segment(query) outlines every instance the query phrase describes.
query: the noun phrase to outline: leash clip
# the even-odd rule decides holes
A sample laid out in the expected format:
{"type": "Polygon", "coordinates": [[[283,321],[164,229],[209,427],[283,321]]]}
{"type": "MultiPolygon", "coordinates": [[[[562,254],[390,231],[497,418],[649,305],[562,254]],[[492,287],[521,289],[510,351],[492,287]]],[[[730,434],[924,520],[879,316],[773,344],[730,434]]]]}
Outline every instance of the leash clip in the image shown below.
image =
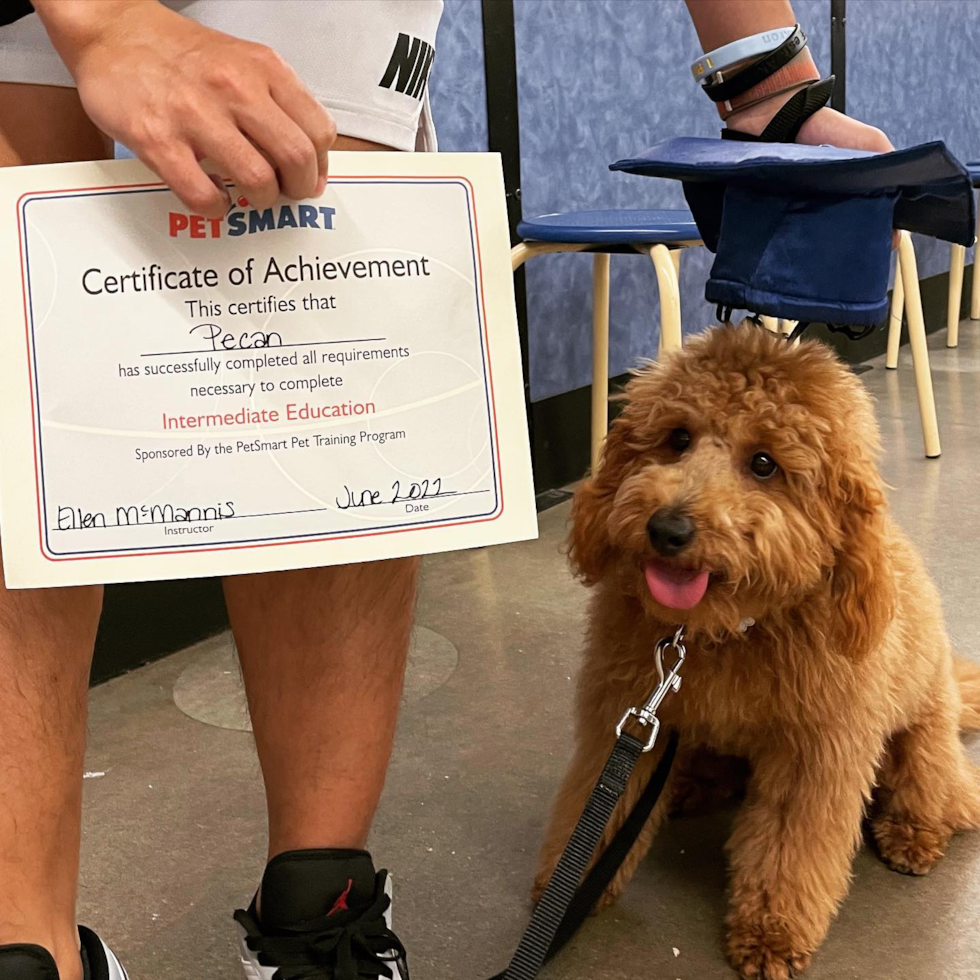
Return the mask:
{"type": "Polygon", "coordinates": [[[682,681],[680,671],[686,656],[686,648],[683,642],[684,627],[680,626],[673,636],[665,637],[658,642],[655,649],[655,660],[659,681],[658,685],[646,701],[641,707],[631,707],[626,711],[616,727],[616,737],[620,737],[627,722],[635,717],[638,725],[649,730],[642,753],[648,753],[654,747],[660,728],[660,722],[655,713],[668,694],[679,692],[682,681]],[[665,675],[663,659],[665,652],[672,648],[677,657],[669,670],[665,675]]]}

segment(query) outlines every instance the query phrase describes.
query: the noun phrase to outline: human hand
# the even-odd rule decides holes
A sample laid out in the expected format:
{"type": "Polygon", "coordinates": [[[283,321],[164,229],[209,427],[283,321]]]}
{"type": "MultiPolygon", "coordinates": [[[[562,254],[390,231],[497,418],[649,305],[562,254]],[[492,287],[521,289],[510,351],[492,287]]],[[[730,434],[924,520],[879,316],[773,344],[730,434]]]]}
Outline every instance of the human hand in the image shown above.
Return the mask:
{"type": "Polygon", "coordinates": [[[109,136],[128,147],[163,179],[193,213],[220,218],[231,203],[223,184],[206,174],[199,161],[208,158],[257,208],[271,205],[281,192],[295,199],[320,195],[327,180],[327,152],[337,137],[333,119],[306,89],[292,69],[270,48],[211,30],[172,11],[153,0],[36,0],[35,6],[61,56],[75,78],[83,106],[94,123],[109,136]]]}
{"type": "MultiPolygon", "coordinates": [[[[884,152],[892,151],[895,147],[881,130],[827,107],[816,112],[803,124],[795,142],[810,145],[832,145],[844,148],[884,152]]],[[[732,114],[726,122],[727,127],[734,130],[759,135],[794,92],[784,93],[732,114]]]]}

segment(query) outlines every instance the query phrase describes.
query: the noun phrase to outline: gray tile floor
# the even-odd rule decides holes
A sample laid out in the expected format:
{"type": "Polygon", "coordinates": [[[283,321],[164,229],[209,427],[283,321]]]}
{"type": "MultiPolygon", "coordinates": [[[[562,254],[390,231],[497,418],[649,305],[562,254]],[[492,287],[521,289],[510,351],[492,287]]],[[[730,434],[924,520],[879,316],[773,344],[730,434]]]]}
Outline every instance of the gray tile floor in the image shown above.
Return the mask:
{"type": "MultiPolygon", "coordinates": [[[[418,622],[455,643],[459,659],[454,671],[444,652],[436,671],[423,677],[403,713],[390,777],[371,845],[376,855],[395,875],[397,928],[409,947],[416,980],[476,980],[503,966],[527,916],[527,891],[544,818],[567,757],[572,683],[583,625],[584,591],[570,578],[560,551],[568,505],[544,513],[540,541],[427,559],[418,622]]],[[[201,649],[181,653],[97,689],[93,694],[88,770],[105,775],[87,779],[81,918],[99,928],[118,950],[136,980],[238,980],[229,913],[248,900],[261,871],[264,852],[264,812],[258,768],[248,733],[204,725],[174,707],[173,687],[186,668],[205,656],[201,649]]],[[[908,349],[898,371],[886,372],[880,360],[862,377],[876,397],[886,445],[885,472],[898,516],[924,553],[945,597],[950,630],[960,651],[980,659],[978,584],[980,532],[980,324],[965,322],[958,351],[944,348],[944,333],[932,338],[933,367],[944,452],[941,460],[924,460],[908,349]]],[[[547,974],[554,978],[728,980],[732,975],[720,952],[725,883],[722,847],[731,814],[676,821],[663,835],[619,906],[592,920],[547,974]]],[[[808,976],[815,980],[980,979],[980,838],[979,834],[956,838],[947,857],[927,879],[911,879],[889,872],[867,850],[858,855],[851,894],[808,976]]],[[[980,739],[973,740],[971,753],[980,762],[980,739]]]]}

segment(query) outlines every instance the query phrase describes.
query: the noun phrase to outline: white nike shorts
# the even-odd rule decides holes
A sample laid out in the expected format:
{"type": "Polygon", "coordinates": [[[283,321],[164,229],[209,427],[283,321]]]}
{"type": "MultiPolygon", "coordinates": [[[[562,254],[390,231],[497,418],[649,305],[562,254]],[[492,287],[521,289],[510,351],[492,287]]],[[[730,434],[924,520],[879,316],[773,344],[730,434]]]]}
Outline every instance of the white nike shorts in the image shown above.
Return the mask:
{"type": "MultiPolygon", "coordinates": [[[[388,145],[401,150],[436,150],[435,135],[429,110],[427,83],[434,56],[436,35],[444,0],[163,0],[167,6],[208,27],[274,48],[296,71],[306,86],[334,116],[340,134],[388,145]]],[[[72,87],[75,83],[52,46],[36,13],[0,29],[0,81],[72,87]]]]}

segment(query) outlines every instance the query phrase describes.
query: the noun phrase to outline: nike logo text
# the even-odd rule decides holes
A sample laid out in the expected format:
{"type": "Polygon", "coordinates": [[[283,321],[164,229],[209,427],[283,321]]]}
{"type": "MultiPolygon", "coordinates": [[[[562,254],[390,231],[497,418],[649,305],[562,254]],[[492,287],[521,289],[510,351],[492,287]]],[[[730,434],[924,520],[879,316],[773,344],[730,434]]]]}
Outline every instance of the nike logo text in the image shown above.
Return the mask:
{"type": "Polygon", "coordinates": [[[421,98],[429,75],[435,52],[433,47],[425,41],[400,33],[389,63],[379,86],[397,91],[416,99],[421,98]]]}

